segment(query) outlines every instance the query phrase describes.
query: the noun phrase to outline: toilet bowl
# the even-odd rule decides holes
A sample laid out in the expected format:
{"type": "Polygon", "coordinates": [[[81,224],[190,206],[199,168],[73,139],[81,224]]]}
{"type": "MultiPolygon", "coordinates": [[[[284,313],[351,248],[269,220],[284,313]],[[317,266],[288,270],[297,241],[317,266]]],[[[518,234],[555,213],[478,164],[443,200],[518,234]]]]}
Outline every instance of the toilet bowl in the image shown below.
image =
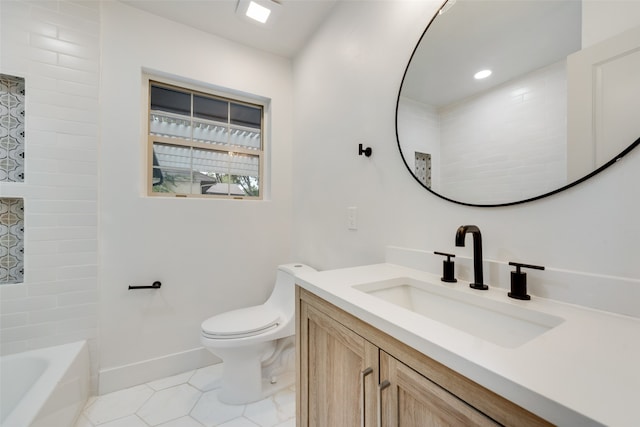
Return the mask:
{"type": "Polygon", "coordinates": [[[278,266],[275,284],[271,295],[264,304],[225,312],[207,319],[201,324],[201,344],[223,361],[222,383],[218,397],[221,402],[229,404],[244,404],[263,399],[268,393],[263,386],[263,362],[274,359],[284,346],[280,345],[295,333],[295,275],[305,271],[315,271],[312,267],[300,264],[287,264],[278,266]]]}

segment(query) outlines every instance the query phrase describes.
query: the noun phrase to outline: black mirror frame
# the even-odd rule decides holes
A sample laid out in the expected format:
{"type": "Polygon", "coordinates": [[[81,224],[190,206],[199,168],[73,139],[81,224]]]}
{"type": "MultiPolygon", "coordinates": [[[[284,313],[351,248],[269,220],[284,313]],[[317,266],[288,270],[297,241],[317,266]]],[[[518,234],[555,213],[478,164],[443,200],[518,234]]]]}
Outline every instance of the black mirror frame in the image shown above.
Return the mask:
{"type": "Polygon", "coordinates": [[[446,5],[447,1],[445,1],[432,18],[420,37],[412,52],[406,67],[401,81],[396,104],[395,121],[395,131],[398,148],[401,158],[407,169],[416,181],[426,190],[440,198],[456,204],[475,207],[494,207],[511,206],[530,202],[554,195],[577,185],[596,175],[615,163],[619,161],[640,144],[640,137],[633,142],[625,149],[613,158],[601,166],[590,173],[564,186],[552,191],[534,197],[512,202],[493,204],[479,204],[463,202],[446,197],[430,189],[421,181],[416,176],[407,162],[402,151],[398,130],[398,113],[402,90],[409,67],[419,45],[425,36],[428,30],[438,15],[440,10],[446,5]]]}

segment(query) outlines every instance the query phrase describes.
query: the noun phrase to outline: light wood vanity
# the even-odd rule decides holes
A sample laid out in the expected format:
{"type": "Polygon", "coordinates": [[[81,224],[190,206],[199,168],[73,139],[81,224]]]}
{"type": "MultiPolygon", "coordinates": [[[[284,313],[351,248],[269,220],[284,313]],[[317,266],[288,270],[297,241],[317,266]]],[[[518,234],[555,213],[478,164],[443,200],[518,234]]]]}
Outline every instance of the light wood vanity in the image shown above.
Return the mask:
{"type": "Polygon", "coordinates": [[[297,403],[297,425],[301,427],[400,426],[493,426],[497,425],[518,426],[543,426],[551,424],[519,406],[492,392],[306,290],[296,287],[297,403]]]}

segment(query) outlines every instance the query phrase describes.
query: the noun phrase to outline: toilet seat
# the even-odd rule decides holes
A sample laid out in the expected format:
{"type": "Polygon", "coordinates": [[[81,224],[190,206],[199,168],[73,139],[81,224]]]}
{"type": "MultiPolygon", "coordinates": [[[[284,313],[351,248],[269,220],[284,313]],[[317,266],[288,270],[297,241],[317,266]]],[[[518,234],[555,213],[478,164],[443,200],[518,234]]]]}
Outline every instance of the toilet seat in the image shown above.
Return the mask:
{"type": "Polygon", "coordinates": [[[281,317],[279,312],[262,305],[226,312],[212,317],[204,321],[201,326],[203,336],[207,338],[216,339],[229,339],[249,337],[261,334],[277,327],[281,322],[281,317]]]}

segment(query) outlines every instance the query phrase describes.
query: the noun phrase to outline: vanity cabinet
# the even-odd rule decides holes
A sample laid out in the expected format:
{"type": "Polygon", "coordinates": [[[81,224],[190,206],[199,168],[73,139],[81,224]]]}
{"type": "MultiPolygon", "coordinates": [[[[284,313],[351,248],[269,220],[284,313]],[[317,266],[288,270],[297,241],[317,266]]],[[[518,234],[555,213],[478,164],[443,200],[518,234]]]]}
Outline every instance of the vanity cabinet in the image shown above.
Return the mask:
{"type": "Polygon", "coordinates": [[[322,299],[309,291],[296,287],[297,400],[297,427],[352,426],[417,427],[440,426],[494,426],[498,425],[525,426],[545,426],[550,424],[517,405],[503,398],[322,299]]]}

